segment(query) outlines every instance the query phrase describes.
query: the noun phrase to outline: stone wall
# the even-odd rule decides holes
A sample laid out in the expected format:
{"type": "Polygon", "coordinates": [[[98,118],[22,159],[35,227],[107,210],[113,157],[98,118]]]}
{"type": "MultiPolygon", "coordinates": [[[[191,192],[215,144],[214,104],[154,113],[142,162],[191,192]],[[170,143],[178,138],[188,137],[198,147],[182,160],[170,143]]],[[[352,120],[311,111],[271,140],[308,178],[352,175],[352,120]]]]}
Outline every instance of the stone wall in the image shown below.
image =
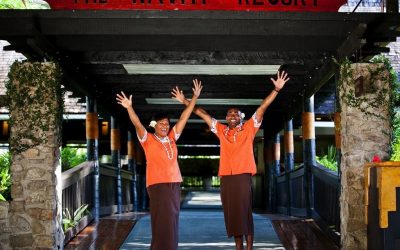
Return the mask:
{"type": "Polygon", "coordinates": [[[9,222],[9,202],[0,201],[0,250],[2,250],[11,249],[10,244],[9,238],[11,231],[10,225],[9,222]]]}
{"type": "MultiPolygon", "coordinates": [[[[364,78],[364,94],[359,98],[375,98],[378,91],[372,91],[368,92],[368,83],[372,83],[377,89],[388,88],[388,73],[386,70],[381,73],[377,80],[369,82],[370,75],[368,67],[374,70],[379,66],[368,64],[351,64],[352,75],[343,81],[343,89],[341,89],[341,134],[342,138],[341,147],[342,156],[341,161],[341,195],[340,199],[341,225],[341,239],[342,249],[367,249],[367,231],[364,222],[364,176],[363,167],[366,162],[370,162],[375,154],[384,160],[388,160],[389,156],[390,142],[390,132],[389,105],[381,105],[374,108],[369,106],[368,110],[373,113],[379,114],[379,117],[371,115],[367,115],[358,108],[347,104],[342,97],[342,93],[354,93],[354,80],[363,74],[364,78]]],[[[360,106],[367,106],[364,101],[360,106]]],[[[386,102],[390,96],[385,96],[386,102]]]]}
{"type": "Polygon", "coordinates": [[[26,103],[21,104],[21,96],[8,93],[10,97],[10,115],[12,122],[10,138],[10,145],[12,152],[11,174],[12,178],[11,195],[12,199],[9,210],[9,222],[11,226],[10,244],[13,249],[30,249],[34,248],[47,249],[61,249],[63,245],[63,236],[61,220],[61,171],[60,152],[61,120],[55,111],[61,102],[61,95],[56,96],[62,92],[54,89],[58,87],[47,83],[45,88],[41,88],[40,78],[46,75],[55,80],[57,68],[51,63],[23,63],[16,66],[17,76],[11,80],[15,91],[23,93],[27,92],[29,96],[24,99],[31,99],[26,103]],[[34,81],[24,78],[28,74],[34,81]],[[29,131],[35,131],[33,135],[29,135],[29,131]],[[28,149],[22,149],[28,145],[28,149]]]}

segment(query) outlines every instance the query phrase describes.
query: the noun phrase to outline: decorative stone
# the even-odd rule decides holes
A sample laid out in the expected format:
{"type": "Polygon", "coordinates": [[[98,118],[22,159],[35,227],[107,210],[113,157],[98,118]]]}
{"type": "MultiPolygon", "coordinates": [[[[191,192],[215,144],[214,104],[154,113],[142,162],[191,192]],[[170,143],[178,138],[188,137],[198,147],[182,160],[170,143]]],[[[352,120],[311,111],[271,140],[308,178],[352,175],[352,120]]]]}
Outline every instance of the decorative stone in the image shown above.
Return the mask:
{"type": "Polygon", "coordinates": [[[31,168],[27,170],[27,174],[25,175],[29,176],[29,178],[33,179],[37,179],[43,177],[45,175],[46,171],[42,169],[38,168],[31,168]]]}
{"type": "Polygon", "coordinates": [[[6,219],[10,216],[8,216],[9,204],[7,201],[0,201],[0,220],[2,219],[6,219]]]}
{"type": "Polygon", "coordinates": [[[35,158],[40,155],[40,154],[39,150],[35,148],[30,148],[32,149],[29,149],[22,153],[23,156],[29,158],[35,158]]]}
{"type": "Polygon", "coordinates": [[[54,249],[53,243],[54,241],[53,237],[47,235],[43,235],[43,234],[41,235],[35,235],[34,240],[35,238],[35,244],[36,248],[45,249],[54,249]]]}
{"type": "Polygon", "coordinates": [[[16,212],[22,212],[24,209],[25,201],[23,200],[19,201],[14,199],[14,200],[10,202],[10,211],[15,213],[16,212]]]}
{"type": "Polygon", "coordinates": [[[46,189],[47,184],[48,186],[48,181],[44,180],[39,180],[41,181],[30,181],[32,182],[28,183],[27,188],[32,191],[45,191],[46,189]]]}
{"type": "Polygon", "coordinates": [[[32,247],[33,239],[33,237],[31,233],[28,233],[24,234],[10,235],[10,241],[11,245],[15,250],[15,248],[30,247],[28,248],[32,247]]]}
{"type": "Polygon", "coordinates": [[[31,222],[32,228],[32,233],[35,234],[43,234],[45,232],[45,228],[39,220],[32,220],[32,224],[31,222]]]}
{"type": "Polygon", "coordinates": [[[19,183],[13,183],[13,185],[11,185],[11,197],[14,198],[22,198],[23,196],[23,188],[21,184],[19,183]]]}

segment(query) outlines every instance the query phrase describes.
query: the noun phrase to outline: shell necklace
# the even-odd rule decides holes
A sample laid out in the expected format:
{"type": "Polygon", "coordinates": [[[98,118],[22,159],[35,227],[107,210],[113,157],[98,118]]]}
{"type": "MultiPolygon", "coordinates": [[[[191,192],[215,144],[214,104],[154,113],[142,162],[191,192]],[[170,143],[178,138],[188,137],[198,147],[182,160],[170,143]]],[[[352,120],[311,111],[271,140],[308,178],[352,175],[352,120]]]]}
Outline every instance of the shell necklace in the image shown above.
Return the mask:
{"type": "MultiPolygon", "coordinates": [[[[243,130],[242,125],[242,123],[240,123],[240,124],[236,126],[235,131],[233,137],[233,141],[235,144],[236,140],[236,136],[238,132],[243,130]]],[[[226,139],[229,141],[228,138],[228,133],[229,129],[228,125],[225,129],[224,134],[226,139]]]]}
{"type": "Polygon", "coordinates": [[[174,154],[170,141],[169,137],[167,136],[161,139],[162,138],[159,138],[154,132],[154,135],[163,146],[167,154],[167,156],[169,160],[172,160],[174,156],[174,154]],[[169,151],[165,145],[165,144],[163,143],[168,142],[169,147],[171,152],[171,157],[169,151]]]}

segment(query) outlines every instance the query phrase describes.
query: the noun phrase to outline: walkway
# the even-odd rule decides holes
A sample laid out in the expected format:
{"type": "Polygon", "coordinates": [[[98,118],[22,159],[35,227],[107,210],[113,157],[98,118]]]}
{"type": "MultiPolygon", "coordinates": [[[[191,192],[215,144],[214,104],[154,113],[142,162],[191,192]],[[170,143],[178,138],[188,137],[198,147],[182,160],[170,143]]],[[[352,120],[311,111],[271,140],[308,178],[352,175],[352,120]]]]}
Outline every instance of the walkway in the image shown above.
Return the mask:
{"type": "MultiPolygon", "coordinates": [[[[179,236],[179,250],[190,249],[206,250],[225,249],[234,249],[234,242],[233,238],[227,238],[224,223],[223,213],[221,209],[221,205],[218,192],[189,192],[187,198],[183,203],[180,215],[179,236]]],[[[271,221],[267,218],[257,214],[253,214],[254,218],[255,231],[254,242],[254,249],[284,249],[278,237],[273,228],[271,221]]],[[[150,220],[150,216],[145,216],[138,221],[120,249],[136,249],[140,250],[149,249],[151,237],[150,220]]]]}

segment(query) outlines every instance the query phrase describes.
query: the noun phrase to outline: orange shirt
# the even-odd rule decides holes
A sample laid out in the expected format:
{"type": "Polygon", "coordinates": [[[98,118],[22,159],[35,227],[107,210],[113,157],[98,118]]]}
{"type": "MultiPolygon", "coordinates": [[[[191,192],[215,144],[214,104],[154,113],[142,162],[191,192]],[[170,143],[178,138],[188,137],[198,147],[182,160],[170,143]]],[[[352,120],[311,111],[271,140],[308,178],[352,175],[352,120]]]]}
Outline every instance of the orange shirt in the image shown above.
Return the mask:
{"type": "Polygon", "coordinates": [[[144,150],[146,157],[147,166],[146,175],[146,187],[154,184],[163,183],[169,183],[182,182],[182,179],[180,171],[177,160],[177,150],[176,141],[180,135],[175,133],[175,126],[167,135],[168,140],[165,140],[163,144],[154,134],[146,132],[143,138],[138,138],[144,150]]]}
{"type": "Polygon", "coordinates": [[[219,176],[243,174],[244,173],[249,173],[253,175],[256,173],[256,167],[253,150],[253,141],[258,130],[262,122],[257,122],[255,114],[241,126],[239,126],[232,130],[229,130],[227,126],[220,123],[214,119],[210,130],[216,134],[220,141],[220,153],[219,176]]]}

